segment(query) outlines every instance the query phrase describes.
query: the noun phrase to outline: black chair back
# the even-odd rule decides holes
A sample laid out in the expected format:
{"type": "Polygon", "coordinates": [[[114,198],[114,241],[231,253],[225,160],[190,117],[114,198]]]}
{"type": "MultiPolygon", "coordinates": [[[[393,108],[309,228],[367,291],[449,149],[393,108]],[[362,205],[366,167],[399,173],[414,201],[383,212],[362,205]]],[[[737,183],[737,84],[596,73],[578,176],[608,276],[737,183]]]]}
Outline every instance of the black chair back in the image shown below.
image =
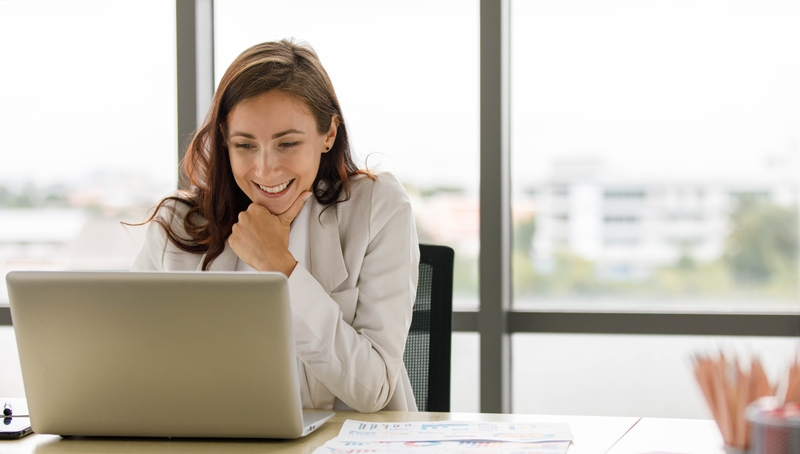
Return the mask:
{"type": "Polygon", "coordinates": [[[452,300],[454,252],[451,247],[421,244],[418,285],[411,326],[405,348],[404,359],[419,411],[449,412],[450,408],[451,336],[452,332],[452,300]]]}

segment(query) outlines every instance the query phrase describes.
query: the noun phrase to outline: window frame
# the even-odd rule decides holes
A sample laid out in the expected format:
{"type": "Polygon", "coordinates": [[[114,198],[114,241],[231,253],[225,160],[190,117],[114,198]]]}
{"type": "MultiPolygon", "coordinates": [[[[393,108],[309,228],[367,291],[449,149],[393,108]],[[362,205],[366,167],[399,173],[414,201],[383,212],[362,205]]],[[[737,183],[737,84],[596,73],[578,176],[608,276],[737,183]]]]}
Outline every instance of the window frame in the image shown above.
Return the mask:
{"type": "Polygon", "coordinates": [[[480,335],[480,392],[481,412],[510,412],[512,392],[510,382],[510,334],[519,333],[630,334],[675,335],[708,335],[797,337],[800,333],[800,313],[784,312],[757,313],[753,312],[699,312],[695,313],[628,311],[540,311],[511,309],[511,286],[510,239],[512,234],[509,191],[510,185],[510,44],[510,0],[480,0],[480,64],[481,116],[480,249],[479,277],[480,287],[480,312],[454,312],[453,326],[455,331],[478,331],[480,335]]]}
{"type": "MultiPolygon", "coordinates": [[[[480,311],[454,311],[452,328],[456,332],[478,332],[480,336],[480,411],[488,413],[511,413],[511,334],[522,333],[620,334],[800,337],[800,312],[661,312],[631,311],[544,311],[512,309],[511,263],[510,136],[510,0],[480,0],[480,228],[479,289],[480,311]]],[[[177,79],[178,93],[177,113],[179,160],[194,130],[204,116],[213,94],[213,51],[214,45],[213,0],[176,0],[177,79]]],[[[0,306],[0,325],[12,325],[9,306],[0,306]]]]}

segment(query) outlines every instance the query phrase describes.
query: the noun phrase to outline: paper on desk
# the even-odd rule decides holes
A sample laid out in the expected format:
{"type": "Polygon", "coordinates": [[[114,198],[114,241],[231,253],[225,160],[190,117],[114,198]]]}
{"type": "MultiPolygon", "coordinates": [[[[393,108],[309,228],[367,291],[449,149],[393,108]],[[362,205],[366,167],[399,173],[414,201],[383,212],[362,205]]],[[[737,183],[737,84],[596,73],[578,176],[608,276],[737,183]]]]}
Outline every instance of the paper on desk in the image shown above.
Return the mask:
{"type": "Polygon", "coordinates": [[[335,439],[327,442],[321,447],[316,449],[312,454],[360,454],[364,453],[385,454],[406,454],[410,452],[433,454],[479,454],[483,453],[532,454],[566,454],[570,441],[558,442],[530,443],[506,442],[463,441],[435,441],[413,442],[348,442],[335,439]]]}
{"type": "Polygon", "coordinates": [[[387,423],[378,423],[346,420],[336,440],[341,441],[362,441],[366,442],[379,441],[493,441],[536,442],[571,441],[573,437],[567,423],[528,423],[506,422],[444,421],[426,421],[387,423]]]}

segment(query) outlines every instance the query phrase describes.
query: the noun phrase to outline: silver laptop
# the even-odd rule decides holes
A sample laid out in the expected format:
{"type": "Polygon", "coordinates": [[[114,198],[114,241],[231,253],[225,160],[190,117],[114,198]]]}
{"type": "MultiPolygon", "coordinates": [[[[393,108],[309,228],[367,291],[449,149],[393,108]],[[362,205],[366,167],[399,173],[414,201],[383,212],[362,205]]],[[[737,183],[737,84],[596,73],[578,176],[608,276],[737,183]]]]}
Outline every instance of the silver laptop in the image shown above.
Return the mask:
{"type": "Polygon", "coordinates": [[[280,273],[189,272],[179,273],[132,272],[14,272],[7,273],[6,279],[30,417],[34,432],[73,436],[216,437],[253,438],[296,438],[307,435],[334,415],[330,412],[302,412],[287,282],[280,273]]]}

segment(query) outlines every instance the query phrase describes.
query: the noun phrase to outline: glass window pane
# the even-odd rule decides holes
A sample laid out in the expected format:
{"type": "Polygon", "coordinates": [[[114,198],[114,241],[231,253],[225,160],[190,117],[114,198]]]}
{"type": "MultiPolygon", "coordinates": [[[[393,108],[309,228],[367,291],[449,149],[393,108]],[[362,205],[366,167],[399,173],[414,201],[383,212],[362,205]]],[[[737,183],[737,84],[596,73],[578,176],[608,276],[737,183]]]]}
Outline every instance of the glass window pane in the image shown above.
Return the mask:
{"type": "Polygon", "coordinates": [[[797,340],[793,338],[686,336],[539,334],[514,334],[512,338],[512,408],[514,413],[559,414],[713,419],[695,379],[691,363],[692,354],[715,355],[721,350],[744,361],[752,353],[761,361],[772,384],[785,373],[796,352],[797,340]]]}
{"type": "Polygon", "coordinates": [[[798,177],[800,169],[800,4],[797,0],[676,2],[669,0],[626,1],[546,0],[511,2],[512,133],[515,308],[547,308],[624,307],[691,310],[798,310],[798,177]]]}
{"type": "Polygon", "coordinates": [[[9,326],[0,326],[0,363],[4,372],[0,376],[0,394],[5,397],[24,397],[25,395],[15,335],[13,327],[9,326]]]}
{"type": "Polygon", "coordinates": [[[390,171],[399,177],[412,197],[421,242],[449,245],[456,250],[455,308],[477,308],[478,198],[478,146],[479,131],[478,100],[478,2],[454,0],[434,2],[416,0],[399,4],[354,0],[333,3],[320,0],[269,2],[249,0],[217,0],[215,4],[215,74],[218,81],[232,60],[247,47],[264,41],[291,38],[309,43],[317,52],[332,80],[344,112],[357,161],[371,169],[390,171]]]}
{"type": "Polygon", "coordinates": [[[143,220],[148,207],[177,185],[177,164],[175,112],[175,3],[159,0],[110,2],[92,1],[33,0],[0,2],[0,118],[0,302],[6,302],[5,273],[15,269],[128,269],[138,248],[140,231],[123,228],[118,221],[137,222],[143,220]]]}
{"type": "Polygon", "coordinates": [[[480,334],[472,332],[455,332],[452,337],[451,352],[451,397],[450,412],[480,412],[480,334]]]}

